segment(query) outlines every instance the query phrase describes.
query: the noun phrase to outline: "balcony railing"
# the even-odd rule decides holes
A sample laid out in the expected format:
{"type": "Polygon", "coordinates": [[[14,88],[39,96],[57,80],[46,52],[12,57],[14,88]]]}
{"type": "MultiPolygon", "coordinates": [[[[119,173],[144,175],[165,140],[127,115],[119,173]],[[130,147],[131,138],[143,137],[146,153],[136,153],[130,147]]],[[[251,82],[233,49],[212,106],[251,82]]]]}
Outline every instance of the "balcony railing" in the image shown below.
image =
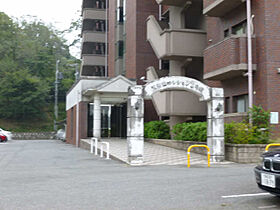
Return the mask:
{"type": "MultiPolygon", "coordinates": [[[[204,54],[204,79],[215,80],[220,80],[229,79],[234,77],[243,75],[247,71],[248,67],[247,62],[247,39],[246,35],[240,36],[234,35],[228,38],[227,38],[220,42],[205,49],[204,54]]],[[[255,60],[256,56],[255,51],[255,38],[253,38],[253,70],[256,70],[255,60]]]]}
{"type": "Polygon", "coordinates": [[[105,56],[103,55],[89,54],[85,54],[83,55],[82,56],[82,66],[105,66],[105,56]]]}
{"type": "Polygon", "coordinates": [[[206,15],[216,17],[220,17],[224,16],[224,15],[237,7],[242,4],[245,0],[204,0],[204,5],[203,14],[206,15]]]}
{"type": "Polygon", "coordinates": [[[159,23],[154,16],[149,16],[147,20],[147,39],[150,43],[155,53],[159,59],[172,60],[177,60],[184,59],[188,57],[203,57],[203,51],[206,46],[206,34],[203,30],[183,29],[162,29],[159,23]]]}
{"type": "Polygon", "coordinates": [[[104,32],[100,32],[88,31],[84,31],[82,37],[82,42],[92,42],[105,43],[105,36],[104,32]]]}
{"type": "Polygon", "coordinates": [[[104,20],[106,19],[106,10],[95,9],[91,9],[87,8],[88,9],[84,9],[83,12],[83,18],[84,20],[87,19],[104,20]]]}

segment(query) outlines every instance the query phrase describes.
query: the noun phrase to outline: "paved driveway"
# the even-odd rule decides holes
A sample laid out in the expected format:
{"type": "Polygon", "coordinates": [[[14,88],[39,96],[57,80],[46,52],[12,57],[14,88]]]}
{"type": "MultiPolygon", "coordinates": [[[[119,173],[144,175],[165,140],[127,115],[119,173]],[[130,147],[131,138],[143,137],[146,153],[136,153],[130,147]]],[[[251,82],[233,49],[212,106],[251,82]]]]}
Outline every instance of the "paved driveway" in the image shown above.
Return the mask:
{"type": "Polygon", "coordinates": [[[189,169],[184,166],[153,166],[131,167],[118,161],[101,159],[92,155],[88,151],[76,148],[59,141],[12,141],[6,144],[0,144],[0,209],[120,209],[199,209],[272,209],[280,209],[280,201],[277,197],[265,194],[256,187],[253,174],[253,165],[226,165],[210,168],[194,167],[189,169]]]}

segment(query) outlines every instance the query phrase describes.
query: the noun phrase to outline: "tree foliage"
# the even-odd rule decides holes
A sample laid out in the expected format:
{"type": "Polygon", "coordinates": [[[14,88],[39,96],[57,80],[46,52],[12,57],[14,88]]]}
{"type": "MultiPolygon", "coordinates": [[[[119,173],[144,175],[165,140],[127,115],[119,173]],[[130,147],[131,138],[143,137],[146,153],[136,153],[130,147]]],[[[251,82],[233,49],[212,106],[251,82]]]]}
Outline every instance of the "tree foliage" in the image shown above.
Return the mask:
{"type": "Polygon", "coordinates": [[[60,101],[64,102],[66,90],[74,83],[74,68],[65,65],[78,62],[75,58],[70,55],[69,51],[69,47],[66,42],[52,26],[48,26],[35,18],[28,21],[24,19],[17,21],[13,20],[4,13],[0,11],[0,77],[1,81],[0,98],[0,118],[20,119],[29,118],[43,118],[45,108],[49,106],[49,102],[53,101],[56,64],[56,60],[61,60],[60,71],[64,72],[66,81],[60,84],[60,101]]]}

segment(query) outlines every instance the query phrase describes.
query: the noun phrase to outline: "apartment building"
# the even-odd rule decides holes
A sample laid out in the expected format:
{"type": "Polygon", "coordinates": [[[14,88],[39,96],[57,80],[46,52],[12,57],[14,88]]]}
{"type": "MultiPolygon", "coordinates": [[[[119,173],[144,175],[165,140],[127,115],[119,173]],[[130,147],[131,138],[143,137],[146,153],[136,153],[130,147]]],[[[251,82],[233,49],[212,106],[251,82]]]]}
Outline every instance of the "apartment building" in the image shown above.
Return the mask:
{"type": "MultiPolygon", "coordinates": [[[[128,87],[138,84],[143,84],[143,80],[145,80],[146,70],[149,66],[158,66],[158,60],[154,54],[152,48],[146,40],[146,19],[151,14],[158,16],[158,7],[157,3],[149,0],[86,0],[82,0],[82,42],[81,57],[82,61],[80,73],[80,78],[67,93],[66,101],[67,119],[67,129],[66,138],[67,142],[79,146],[80,139],[92,137],[126,137],[126,126],[128,87]]],[[[157,120],[158,116],[153,106],[153,102],[152,101],[145,101],[145,121],[157,120]]]]}
{"type": "MultiPolygon", "coordinates": [[[[279,134],[279,124],[278,119],[280,107],[279,93],[280,75],[280,39],[278,35],[280,31],[279,22],[279,10],[280,6],[279,1],[251,0],[252,25],[247,26],[247,13],[246,0],[154,0],[159,4],[160,18],[150,16],[147,21],[147,38],[158,58],[165,63],[169,63],[168,76],[176,75],[185,76],[197,79],[213,87],[222,87],[225,92],[225,122],[243,121],[247,117],[248,105],[248,62],[247,28],[251,27],[252,32],[253,104],[261,106],[273,114],[273,121],[274,133],[279,134]]],[[[196,120],[200,116],[205,114],[205,106],[187,93],[172,91],[157,94],[153,99],[160,115],[170,116],[171,125],[181,121],[196,120]]],[[[147,73],[149,78],[156,79],[160,77],[152,67],[147,73]]]]}
{"type": "Polygon", "coordinates": [[[278,117],[280,109],[280,91],[279,93],[280,77],[279,71],[280,63],[280,39],[279,35],[280,29],[279,25],[280,17],[279,13],[280,9],[280,1],[255,0],[251,0],[251,15],[252,24],[247,25],[247,12],[246,1],[234,0],[225,0],[221,1],[215,0],[204,0],[203,13],[206,17],[207,37],[207,46],[204,52],[204,74],[203,78],[208,81],[216,81],[224,88],[225,94],[225,117],[226,121],[237,120],[242,120],[248,109],[248,77],[247,73],[248,69],[247,51],[247,28],[251,27],[252,31],[253,69],[253,104],[260,105],[265,109],[273,113],[273,121],[274,132],[279,135],[279,128],[278,117]]]}
{"type": "MultiPolygon", "coordinates": [[[[176,0],[156,0],[159,5],[160,17],[150,15],[147,20],[147,39],[151,45],[161,64],[158,70],[154,67],[150,67],[147,72],[148,80],[158,79],[161,75],[176,76],[183,76],[193,78],[204,83],[203,74],[203,52],[206,47],[206,22],[203,13],[203,0],[192,1],[176,0]]],[[[164,119],[169,119],[169,123],[171,127],[178,123],[190,121],[205,121],[206,117],[207,107],[205,102],[200,102],[198,97],[192,93],[184,91],[171,90],[158,93],[153,96],[153,101],[159,115],[164,119]]]]}
{"type": "MultiPolygon", "coordinates": [[[[246,1],[241,0],[119,0],[83,0],[83,18],[82,37],[83,35],[81,78],[69,91],[67,98],[67,138],[68,142],[79,145],[79,139],[92,136],[103,137],[113,136],[120,137],[125,137],[126,131],[126,103],[128,95],[127,88],[132,85],[150,82],[164,76],[183,76],[196,79],[212,87],[223,87],[225,95],[225,122],[240,121],[246,118],[248,109],[248,97],[247,20],[246,1]]],[[[278,1],[251,0],[252,10],[252,22],[250,26],[252,30],[253,94],[254,104],[262,106],[273,113],[273,124],[275,134],[279,135],[279,125],[278,118],[280,107],[279,93],[280,61],[279,14],[280,5],[278,1]]],[[[155,93],[150,100],[145,102],[145,120],[149,121],[159,118],[168,121],[171,127],[177,123],[202,121],[206,121],[207,107],[205,102],[200,102],[197,96],[187,91],[170,90],[155,93]]]]}

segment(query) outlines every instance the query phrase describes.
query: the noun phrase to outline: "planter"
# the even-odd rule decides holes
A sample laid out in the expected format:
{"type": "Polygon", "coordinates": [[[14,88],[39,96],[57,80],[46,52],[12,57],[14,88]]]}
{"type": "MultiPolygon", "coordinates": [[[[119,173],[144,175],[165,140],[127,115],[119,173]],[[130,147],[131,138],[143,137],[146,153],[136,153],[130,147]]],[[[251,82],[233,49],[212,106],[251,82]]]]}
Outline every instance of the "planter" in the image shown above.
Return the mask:
{"type": "Polygon", "coordinates": [[[260,159],[261,154],[265,152],[265,149],[266,145],[264,144],[229,144],[227,143],[225,147],[225,159],[231,161],[239,163],[255,163],[259,162],[259,157],[260,159]]]}
{"type": "MultiPolygon", "coordinates": [[[[259,162],[259,158],[265,151],[266,144],[230,144],[226,143],[225,146],[225,158],[226,160],[238,163],[255,163],[259,162]]],[[[183,141],[173,140],[151,139],[145,139],[145,141],[152,143],[161,145],[169,147],[176,149],[187,151],[188,147],[195,144],[202,144],[206,145],[208,143],[204,142],[183,141]]],[[[200,154],[206,155],[206,150],[203,148],[193,148],[192,151],[193,152],[200,154]]],[[[270,149],[271,150],[276,149],[275,147],[270,149]]]]}

